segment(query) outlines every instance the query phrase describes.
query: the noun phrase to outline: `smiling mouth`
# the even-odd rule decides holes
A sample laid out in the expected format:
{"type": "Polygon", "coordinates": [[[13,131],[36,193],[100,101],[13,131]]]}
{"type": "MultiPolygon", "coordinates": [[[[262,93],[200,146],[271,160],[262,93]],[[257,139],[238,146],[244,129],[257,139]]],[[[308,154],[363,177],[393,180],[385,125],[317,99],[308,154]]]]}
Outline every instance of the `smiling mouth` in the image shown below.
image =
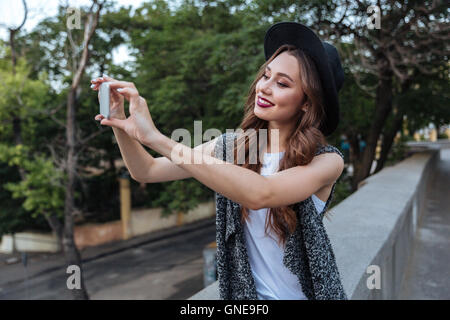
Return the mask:
{"type": "Polygon", "coordinates": [[[258,96],[257,101],[258,106],[268,108],[266,107],[271,107],[275,105],[273,104],[272,103],[267,101],[268,100],[265,100],[258,96]]]}

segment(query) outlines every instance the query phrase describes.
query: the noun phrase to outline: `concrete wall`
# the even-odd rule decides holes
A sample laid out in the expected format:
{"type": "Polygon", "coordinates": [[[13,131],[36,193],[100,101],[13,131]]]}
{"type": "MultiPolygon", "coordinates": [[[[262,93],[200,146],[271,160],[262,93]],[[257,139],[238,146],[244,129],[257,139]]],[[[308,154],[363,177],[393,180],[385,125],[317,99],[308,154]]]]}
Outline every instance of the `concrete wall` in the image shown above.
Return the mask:
{"type": "Polygon", "coordinates": [[[15,251],[24,252],[58,252],[60,248],[56,235],[52,234],[33,232],[20,232],[13,235],[3,235],[2,240],[0,244],[0,252],[5,253],[10,253],[15,251]]]}
{"type": "MultiPolygon", "coordinates": [[[[186,214],[181,212],[177,214],[175,213],[167,217],[161,217],[162,208],[142,209],[132,210],[129,228],[129,235],[132,237],[163,229],[177,226],[213,216],[215,215],[215,205],[214,201],[209,201],[198,205],[195,209],[190,210],[186,214]]],[[[55,235],[31,232],[23,232],[12,235],[3,235],[0,245],[0,252],[5,253],[10,253],[15,250],[21,252],[56,252],[61,250],[55,235]]],[[[91,246],[94,246],[109,242],[123,239],[123,229],[121,220],[98,224],[87,224],[74,227],[74,237],[76,246],[80,249],[91,246]]]]}
{"type": "Polygon", "coordinates": [[[339,269],[342,277],[345,290],[351,299],[395,299],[399,292],[404,276],[404,271],[413,248],[413,241],[419,219],[425,205],[424,198],[427,181],[439,157],[439,151],[416,153],[395,166],[385,168],[381,172],[366,179],[367,183],[333,209],[334,218],[330,221],[326,220],[325,224],[334,249],[339,269]],[[372,273],[367,273],[367,268],[371,265],[379,266],[381,273],[381,289],[368,289],[367,282],[372,273]]]}
{"type": "MultiPolygon", "coordinates": [[[[333,247],[344,288],[349,298],[361,300],[372,299],[395,299],[400,291],[404,277],[404,271],[413,248],[413,240],[425,203],[424,198],[428,180],[439,159],[439,149],[415,154],[394,166],[388,167],[366,179],[358,190],[330,210],[331,219],[324,218],[324,224],[333,247]],[[367,273],[367,268],[372,265],[380,266],[381,284],[380,289],[369,289],[367,284],[374,272],[367,273]]],[[[217,281],[190,298],[194,300],[201,299],[219,299],[217,281]]]]}
{"type": "Polygon", "coordinates": [[[215,203],[212,201],[199,204],[196,208],[185,213],[175,213],[167,217],[161,217],[162,209],[158,208],[135,210],[132,211],[130,222],[130,234],[134,236],[179,225],[193,222],[202,219],[210,217],[215,215],[215,203]]]}
{"type": "Polygon", "coordinates": [[[122,224],[120,220],[101,224],[86,224],[74,227],[74,237],[75,243],[78,249],[82,249],[86,247],[93,246],[113,241],[121,240],[123,235],[122,228],[122,224]]]}

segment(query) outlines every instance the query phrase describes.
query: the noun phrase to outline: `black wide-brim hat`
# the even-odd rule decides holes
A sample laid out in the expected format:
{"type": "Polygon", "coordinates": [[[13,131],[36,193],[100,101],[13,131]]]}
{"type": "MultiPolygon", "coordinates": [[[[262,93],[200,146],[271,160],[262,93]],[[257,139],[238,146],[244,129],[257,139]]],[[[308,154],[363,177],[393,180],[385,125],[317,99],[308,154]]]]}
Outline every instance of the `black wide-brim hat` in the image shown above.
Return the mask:
{"type": "Polygon", "coordinates": [[[266,61],[274,54],[279,47],[285,44],[291,44],[304,51],[314,62],[318,71],[324,93],[324,105],[326,116],[319,128],[325,136],[329,136],[337,128],[339,121],[339,107],[338,92],[341,88],[344,80],[344,73],[337,50],[333,45],[321,41],[317,35],[309,28],[299,23],[293,22],[280,22],[273,25],[267,30],[264,40],[264,52],[266,61]]]}

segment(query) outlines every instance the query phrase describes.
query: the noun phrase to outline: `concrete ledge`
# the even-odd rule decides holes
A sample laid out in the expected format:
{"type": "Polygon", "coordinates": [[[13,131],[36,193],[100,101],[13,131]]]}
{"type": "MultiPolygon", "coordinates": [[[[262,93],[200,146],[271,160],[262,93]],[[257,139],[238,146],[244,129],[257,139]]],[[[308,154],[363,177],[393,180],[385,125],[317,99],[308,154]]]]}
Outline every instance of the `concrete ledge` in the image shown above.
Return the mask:
{"type": "Polygon", "coordinates": [[[345,290],[351,299],[395,299],[398,295],[403,279],[403,274],[412,250],[414,236],[423,206],[424,190],[431,172],[439,159],[439,151],[429,151],[415,154],[394,166],[385,168],[377,174],[366,179],[366,184],[331,210],[333,216],[330,222],[326,219],[324,223],[333,246],[345,290]],[[367,273],[367,268],[371,265],[379,266],[381,275],[381,289],[369,289],[367,285],[368,278],[374,273],[367,273]]]}
{"type": "Polygon", "coordinates": [[[216,281],[211,284],[188,299],[189,300],[220,300],[219,294],[218,281],[216,281]]]}
{"type": "MultiPolygon", "coordinates": [[[[333,247],[345,291],[350,299],[362,300],[373,299],[395,299],[399,294],[404,278],[404,273],[410,255],[413,249],[413,241],[417,226],[425,205],[424,201],[425,191],[428,180],[440,157],[439,150],[432,150],[415,154],[392,167],[387,167],[376,174],[367,178],[358,190],[330,210],[331,219],[324,219],[324,224],[333,247]],[[367,283],[373,272],[367,273],[367,268],[372,265],[380,266],[381,289],[369,289],[367,283]]],[[[209,300],[219,299],[218,292],[218,282],[216,281],[190,298],[194,300],[200,299],[209,300]]]]}

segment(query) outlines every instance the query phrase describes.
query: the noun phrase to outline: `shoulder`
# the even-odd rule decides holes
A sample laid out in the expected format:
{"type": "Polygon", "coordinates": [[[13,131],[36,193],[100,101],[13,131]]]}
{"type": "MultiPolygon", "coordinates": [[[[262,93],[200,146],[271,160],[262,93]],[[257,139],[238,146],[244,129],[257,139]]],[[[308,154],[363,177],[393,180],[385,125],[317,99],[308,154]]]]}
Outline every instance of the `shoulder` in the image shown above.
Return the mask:
{"type": "Polygon", "coordinates": [[[332,145],[328,144],[324,145],[319,145],[316,152],[315,156],[317,156],[323,154],[327,154],[327,153],[339,155],[343,160],[344,158],[344,156],[340,150],[336,147],[332,145]]]}
{"type": "Polygon", "coordinates": [[[322,172],[325,181],[330,184],[335,182],[341,175],[344,169],[344,157],[338,148],[331,145],[326,145],[324,146],[319,146],[314,158],[311,162],[310,165],[315,167],[322,172]]]}

